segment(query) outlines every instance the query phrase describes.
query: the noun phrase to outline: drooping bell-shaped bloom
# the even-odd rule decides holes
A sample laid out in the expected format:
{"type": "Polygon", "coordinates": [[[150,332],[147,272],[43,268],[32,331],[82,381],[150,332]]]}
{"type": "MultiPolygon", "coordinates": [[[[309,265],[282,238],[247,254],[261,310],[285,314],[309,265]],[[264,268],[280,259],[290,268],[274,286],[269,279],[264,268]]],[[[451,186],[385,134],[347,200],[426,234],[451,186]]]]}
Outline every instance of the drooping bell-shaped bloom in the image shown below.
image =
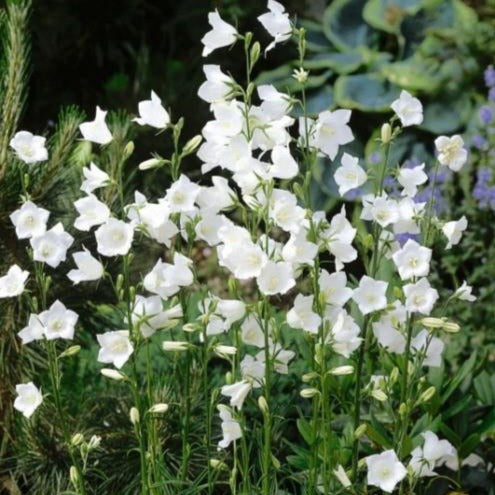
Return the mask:
{"type": "Polygon", "coordinates": [[[79,127],[84,140],[103,145],[110,143],[113,138],[111,133],[105,121],[108,112],[103,110],[97,105],[95,119],[92,121],[82,123],[79,127]]]}

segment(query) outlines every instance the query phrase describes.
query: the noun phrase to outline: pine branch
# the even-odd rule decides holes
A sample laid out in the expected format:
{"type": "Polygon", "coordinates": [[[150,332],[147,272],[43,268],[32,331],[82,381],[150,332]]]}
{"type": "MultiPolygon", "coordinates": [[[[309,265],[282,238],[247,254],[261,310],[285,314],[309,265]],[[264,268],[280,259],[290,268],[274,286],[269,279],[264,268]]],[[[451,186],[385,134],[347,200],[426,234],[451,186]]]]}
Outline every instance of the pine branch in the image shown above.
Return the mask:
{"type": "Polygon", "coordinates": [[[29,70],[30,50],[30,41],[27,27],[30,14],[31,0],[25,0],[17,2],[9,1],[7,5],[2,41],[2,49],[3,57],[0,63],[1,71],[4,75],[1,82],[0,99],[1,110],[0,129],[0,180],[4,177],[7,166],[8,147],[11,138],[17,126],[24,104],[27,90],[26,85],[29,70]]]}

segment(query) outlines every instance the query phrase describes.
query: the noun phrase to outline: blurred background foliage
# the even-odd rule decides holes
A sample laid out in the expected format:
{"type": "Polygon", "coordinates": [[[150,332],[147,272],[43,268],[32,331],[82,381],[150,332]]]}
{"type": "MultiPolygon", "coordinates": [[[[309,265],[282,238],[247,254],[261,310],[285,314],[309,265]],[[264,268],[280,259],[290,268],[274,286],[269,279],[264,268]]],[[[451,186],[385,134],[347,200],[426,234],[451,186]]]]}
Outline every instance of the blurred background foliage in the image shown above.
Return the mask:
{"type": "MultiPolygon", "coordinates": [[[[167,187],[167,174],[134,174],[136,163],[149,157],[149,150],[169,155],[169,139],[126,126],[126,115],[135,113],[137,105],[153,89],[171,110],[173,120],[185,116],[184,140],[198,133],[209,116],[208,106],[195,96],[203,78],[200,39],[208,29],[207,13],[217,7],[223,18],[253,32],[260,40],[269,40],[255,19],[265,8],[266,0],[183,0],[176,2],[154,0],[34,0],[28,25],[26,12],[11,25],[2,13],[2,123],[0,127],[0,166],[7,171],[0,183],[0,274],[13,262],[25,263],[25,254],[18,249],[8,216],[16,207],[20,193],[19,164],[6,150],[11,135],[17,128],[51,136],[49,167],[31,169],[31,182],[37,184],[35,201],[53,212],[52,219],[69,225],[73,213],[69,203],[77,196],[80,170],[92,153],[78,142],[76,128],[85,115],[92,118],[96,103],[106,110],[124,110],[111,116],[112,131],[118,138],[101,158],[100,167],[110,167],[128,140],[136,138],[137,149],[125,171],[128,192],[138,189],[152,197],[167,187]],[[14,64],[6,38],[21,36],[22,57],[14,64]],[[18,89],[6,107],[7,77],[18,77],[18,89]],[[16,112],[5,120],[7,110],[16,112]]],[[[403,87],[416,94],[425,104],[425,122],[420,129],[405,132],[394,146],[394,166],[409,160],[433,162],[432,140],[437,133],[465,133],[472,138],[480,133],[478,108],[486,102],[482,70],[495,59],[495,0],[289,0],[281,2],[307,30],[308,46],[307,68],[311,74],[310,106],[313,112],[340,106],[354,109],[352,123],[357,139],[347,150],[368,162],[378,159],[374,132],[386,117],[387,107],[403,87]]],[[[465,278],[480,290],[477,305],[456,305],[454,317],[468,324],[451,340],[446,365],[428,378],[441,389],[447,407],[434,403],[428,413],[440,431],[466,455],[474,451],[495,463],[495,329],[495,257],[493,209],[482,208],[472,196],[481,164],[495,172],[495,157],[476,148],[458,183],[448,176],[439,188],[444,207],[454,219],[466,213],[471,228],[461,246],[436,262],[441,282],[451,289],[465,278]]],[[[65,398],[76,430],[105,437],[89,476],[99,494],[133,494],[139,465],[132,443],[127,416],[129,402],[123,390],[99,378],[93,334],[106,330],[111,319],[103,305],[96,309],[85,304],[88,299],[104,302],[110,297],[103,287],[70,289],[66,280],[54,283],[64,295],[64,302],[81,314],[82,328],[76,337],[86,350],[65,369],[64,380],[70,387],[65,398]]],[[[68,485],[68,467],[60,433],[50,428],[52,411],[44,407],[32,429],[21,418],[9,416],[13,387],[24,375],[31,376],[43,367],[34,347],[21,349],[14,334],[22,327],[17,305],[1,304],[0,315],[0,493],[45,495],[64,492],[68,485]]],[[[288,460],[286,489],[295,494],[296,481],[290,479],[291,466],[304,467],[303,433],[295,427],[297,392],[289,387],[297,377],[289,376],[279,384],[287,397],[277,407],[290,435],[277,434],[276,457],[288,460]]],[[[290,76],[296,56],[293,46],[280,45],[261,61],[258,82],[274,82],[281,89],[297,93],[298,86],[290,76]]],[[[319,205],[331,212],[339,202],[332,177],[336,164],[323,161],[312,185],[319,205]]],[[[180,417],[171,413],[162,433],[172,469],[178,462],[180,417]]],[[[463,471],[463,486],[471,495],[494,493],[493,482],[483,470],[463,471]]],[[[208,59],[208,63],[218,63],[242,81],[245,60],[224,49],[208,59]]],[[[156,397],[179,402],[182,394],[161,367],[157,342],[157,368],[164,376],[156,397]]],[[[193,431],[190,480],[201,480],[201,444],[203,431],[193,431]]],[[[219,383],[224,370],[214,361],[215,379],[219,383]]],[[[202,260],[208,278],[215,280],[206,261],[202,260]]],[[[432,493],[445,493],[444,487],[433,486],[432,493]]],[[[177,486],[172,485],[163,493],[177,493],[177,486]]],[[[199,493],[193,483],[185,493],[199,493]]],[[[10,5],[24,5],[20,0],[9,0],[10,5]]]]}

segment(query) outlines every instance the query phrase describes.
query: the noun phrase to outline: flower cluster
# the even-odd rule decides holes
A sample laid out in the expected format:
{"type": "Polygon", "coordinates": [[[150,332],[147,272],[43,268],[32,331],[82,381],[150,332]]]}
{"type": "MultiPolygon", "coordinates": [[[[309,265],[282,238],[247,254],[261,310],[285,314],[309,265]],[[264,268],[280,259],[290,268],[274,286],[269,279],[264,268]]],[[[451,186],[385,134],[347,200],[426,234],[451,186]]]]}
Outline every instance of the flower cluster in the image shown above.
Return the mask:
{"type": "MultiPolygon", "coordinates": [[[[277,375],[287,375],[293,361],[302,359],[301,348],[285,337],[291,332],[306,350],[300,395],[312,401],[310,465],[303,475],[309,494],[319,489],[326,493],[366,482],[390,494],[399,486],[413,488],[443,466],[456,471],[460,463],[454,446],[429,430],[413,438],[409,421],[436,392],[422,375],[424,367],[441,367],[444,347],[442,332],[456,332],[460,326],[444,317],[438,290],[428,280],[435,246],[451,249],[459,243],[468,224],[465,217],[447,222],[436,215],[434,190],[444,171],[459,172],[468,158],[461,136],[439,136],[434,142],[438,157],[431,175],[425,172],[426,164],[405,165],[396,171],[394,185],[397,195],[386,192],[389,149],[405,127],[422,124],[423,104],[405,90],[391,105],[394,115],[380,130],[385,159],[368,168],[345,146],[354,141],[350,110],[336,108],[309,117],[304,103],[270,85],[254,86],[250,77],[262,50],[250,33],[241,34],[215,11],[208,16],[211,29],[203,38],[203,55],[242,42],[247,60],[247,87],[240,84],[217,65],[204,65],[205,80],[197,95],[210,106],[212,118],[181,150],[179,144],[183,120],[174,122],[156,93],[138,105],[136,124],[172,133],[174,153],[170,160],[155,155],[138,166],[143,171],[168,168],[172,182],[159,198],[150,199],[136,190],[133,201],[117,211],[100,192],[115,185],[123,199],[121,177],[108,174],[93,162],[83,169],[82,197],[74,202],[74,229],[94,237],[95,253],[85,247],[71,254],[76,267],[66,273],[73,284],[108,281],[124,316],[118,326],[98,335],[98,362],[115,367],[102,369],[103,376],[128,383],[136,400],[129,413],[143,455],[141,465],[142,494],[160,479],[153,458],[158,449],[153,429],[156,416],[168,412],[168,404],[156,402],[150,389],[153,378],[149,354],[147,377],[140,377],[135,365],[138,354],[157,336],[162,348],[190,371],[199,359],[204,379],[209,493],[212,489],[211,459],[212,401],[216,400],[221,434],[217,446],[225,460],[232,444],[243,446],[232,454],[246,478],[240,482],[246,491],[250,487],[246,431],[258,423],[244,405],[254,397],[262,416],[261,486],[263,495],[272,494],[274,461],[272,451],[277,375]],[[334,178],[341,196],[360,188],[367,191],[356,203],[343,205],[332,215],[313,209],[311,178],[319,155],[338,163],[334,178]],[[394,447],[374,452],[364,438],[367,429],[363,409],[388,415],[394,447]],[[193,255],[193,246],[205,248],[227,281],[223,294],[215,294],[200,277],[193,255]],[[145,238],[161,246],[163,253],[147,273],[133,280],[133,245],[145,238]],[[229,362],[232,368],[214,396],[209,389],[208,363],[213,354],[229,362]],[[180,171],[181,161],[195,152],[202,164],[198,184],[180,171]],[[355,392],[339,404],[330,397],[339,393],[339,377],[352,376],[355,392]],[[352,439],[331,430],[333,413],[341,415],[352,439]],[[118,277],[112,277],[104,267],[108,261],[122,266],[118,277]],[[293,108],[301,107],[303,116],[295,119],[293,108]],[[368,356],[380,357],[368,365],[364,364],[368,356]],[[406,440],[415,444],[410,453],[405,447],[406,440]],[[352,451],[352,458],[339,452],[352,451]]],[[[49,298],[49,279],[45,272],[64,263],[74,240],[59,222],[48,229],[49,212],[28,200],[10,216],[19,239],[28,239],[43,302],[49,298]]],[[[23,344],[42,341],[53,359],[51,340],[73,340],[79,316],[58,300],[31,313],[26,327],[18,333],[23,344]]],[[[294,27],[280,2],[268,0],[268,11],[258,18],[272,39],[264,53],[295,36],[303,60],[305,31],[294,27]]],[[[80,125],[82,138],[104,148],[114,141],[103,110],[97,106],[95,120],[80,125]]],[[[43,140],[20,132],[11,144],[20,159],[27,163],[44,160],[43,140]]],[[[21,296],[30,274],[15,265],[0,280],[0,298],[21,296]]],[[[31,383],[18,385],[15,407],[28,418],[42,402],[41,392],[31,383]]],[[[475,300],[465,283],[446,300],[475,300]]],[[[73,459],[75,489],[84,494],[83,471],[73,459]]],[[[302,66],[294,76],[305,86],[302,66]]],[[[190,390],[185,381],[186,417],[190,390]]]]}

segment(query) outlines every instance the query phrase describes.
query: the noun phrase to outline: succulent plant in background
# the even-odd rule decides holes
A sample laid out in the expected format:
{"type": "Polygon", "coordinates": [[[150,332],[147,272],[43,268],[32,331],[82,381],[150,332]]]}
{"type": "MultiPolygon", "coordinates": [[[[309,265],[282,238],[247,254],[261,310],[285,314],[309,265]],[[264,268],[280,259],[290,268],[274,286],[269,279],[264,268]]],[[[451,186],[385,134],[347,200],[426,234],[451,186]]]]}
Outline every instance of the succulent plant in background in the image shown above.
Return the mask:
{"type": "MultiPolygon", "coordinates": [[[[398,164],[407,159],[415,159],[421,163],[432,157],[433,151],[427,142],[431,142],[431,134],[455,133],[462,130],[472,115],[473,101],[481,71],[478,59],[483,36],[493,32],[493,27],[479,21],[475,10],[459,0],[334,0],[325,10],[321,23],[305,20],[298,22],[306,31],[308,57],[304,66],[309,72],[307,100],[309,110],[314,113],[338,107],[353,109],[360,142],[353,144],[352,153],[364,155],[367,161],[379,158],[373,155],[377,148],[375,135],[366,143],[365,138],[375,126],[378,114],[390,111],[390,104],[404,89],[419,97],[424,104],[424,120],[417,130],[404,133],[398,140],[392,161],[398,164]]],[[[275,84],[278,88],[298,94],[302,86],[291,76],[296,64],[288,63],[273,70],[262,73],[258,79],[259,83],[275,84]]],[[[320,192],[321,206],[332,207],[336,193],[336,186],[332,179],[334,168],[327,162],[320,167],[321,175],[315,178],[314,189],[320,192]]]]}

